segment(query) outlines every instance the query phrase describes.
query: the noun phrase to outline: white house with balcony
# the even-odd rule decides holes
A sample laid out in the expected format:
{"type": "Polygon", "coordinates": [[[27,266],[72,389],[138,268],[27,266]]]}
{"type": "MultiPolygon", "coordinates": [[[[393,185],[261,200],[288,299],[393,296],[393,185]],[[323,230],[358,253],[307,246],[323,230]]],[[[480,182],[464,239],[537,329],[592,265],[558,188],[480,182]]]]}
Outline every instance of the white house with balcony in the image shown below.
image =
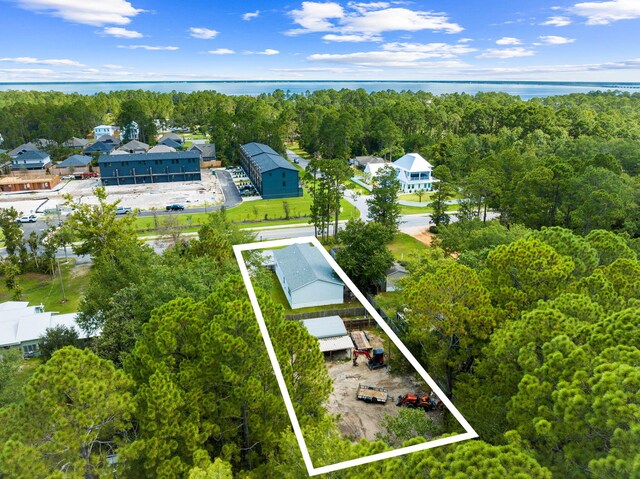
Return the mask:
{"type": "Polygon", "coordinates": [[[120,131],[120,127],[113,125],[99,125],[94,128],[94,138],[97,139],[104,135],[109,135],[115,137],[120,131]]]}
{"type": "Polygon", "coordinates": [[[440,181],[432,177],[432,172],[433,166],[418,153],[410,153],[401,157],[392,164],[397,173],[397,177],[401,184],[401,188],[404,193],[411,193],[420,190],[431,191],[434,183],[440,181]]]}

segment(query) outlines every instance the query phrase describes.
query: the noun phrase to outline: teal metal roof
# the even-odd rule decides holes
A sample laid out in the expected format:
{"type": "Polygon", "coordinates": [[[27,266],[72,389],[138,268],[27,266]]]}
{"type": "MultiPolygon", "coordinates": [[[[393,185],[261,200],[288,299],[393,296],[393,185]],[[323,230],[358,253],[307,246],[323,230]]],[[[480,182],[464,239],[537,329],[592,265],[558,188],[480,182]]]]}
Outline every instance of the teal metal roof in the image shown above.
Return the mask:
{"type": "Polygon", "coordinates": [[[334,272],[333,269],[317,249],[309,244],[295,244],[282,249],[274,251],[274,257],[276,262],[280,268],[291,290],[294,291],[314,282],[319,281],[342,285],[343,283],[334,272]]]}
{"type": "Polygon", "coordinates": [[[118,162],[127,162],[151,160],[183,159],[199,159],[200,157],[198,152],[194,151],[189,151],[185,152],[173,152],[151,153],[137,153],[113,156],[115,155],[101,155],[97,163],[118,162]]]}
{"type": "Polygon", "coordinates": [[[268,153],[274,155],[278,155],[277,152],[267,145],[259,143],[253,142],[241,146],[241,147],[247,156],[252,157],[264,153],[268,153]]]}

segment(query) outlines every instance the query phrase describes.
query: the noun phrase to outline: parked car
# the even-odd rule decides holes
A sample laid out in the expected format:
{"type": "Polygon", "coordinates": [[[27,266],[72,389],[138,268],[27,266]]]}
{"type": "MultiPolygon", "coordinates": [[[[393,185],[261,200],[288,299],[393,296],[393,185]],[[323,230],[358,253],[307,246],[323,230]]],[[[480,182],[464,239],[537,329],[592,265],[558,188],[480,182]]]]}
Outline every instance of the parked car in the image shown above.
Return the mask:
{"type": "Polygon", "coordinates": [[[128,213],[132,212],[132,208],[130,207],[126,207],[118,206],[116,209],[116,215],[128,214],[128,213]]]}
{"type": "Polygon", "coordinates": [[[16,220],[19,223],[33,223],[37,221],[37,216],[34,214],[30,214],[32,215],[26,215],[21,217],[16,220]]]}
{"type": "Polygon", "coordinates": [[[295,164],[299,164],[299,160],[298,158],[294,158],[293,163],[295,164]]]}
{"type": "Polygon", "coordinates": [[[184,206],[179,204],[174,204],[166,206],[166,210],[169,211],[180,211],[184,210],[184,206]]]}
{"type": "Polygon", "coordinates": [[[73,180],[75,179],[75,175],[66,175],[61,177],[62,180],[73,180]]]}

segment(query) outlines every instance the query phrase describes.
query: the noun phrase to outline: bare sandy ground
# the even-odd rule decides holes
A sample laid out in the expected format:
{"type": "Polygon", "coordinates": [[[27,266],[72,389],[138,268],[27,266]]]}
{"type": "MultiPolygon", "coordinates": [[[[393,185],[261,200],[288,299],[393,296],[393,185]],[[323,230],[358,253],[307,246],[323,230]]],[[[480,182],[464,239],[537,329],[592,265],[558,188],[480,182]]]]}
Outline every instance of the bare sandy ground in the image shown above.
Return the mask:
{"type": "MultiPolygon", "coordinates": [[[[334,383],[334,389],[330,396],[326,406],[329,413],[339,415],[339,429],[344,436],[356,441],[365,438],[369,440],[375,440],[376,433],[386,431],[380,425],[385,413],[391,416],[396,416],[401,409],[394,404],[397,396],[419,391],[429,391],[428,385],[421,380],[417,383],[409,376],[392,375],[387,373],[387,368],[371,370],[366,366],[366,358],[360,357],[358,366],[354,367],[351,360],[327,362],[328,372],[334,383]],[[356,394],[359,384],[387,388],[392,399],[383,404],[377,403],[369,403],[356,399],[356,394]]],[[[373,347],[380,347],[381,343],[380,339],[369,334],[373,347]]]]}
{"type": "Polygon", "coordinates": [[[407,234],[413,237],[427,246],[431,246],[433,238],[434,238],[434,234],[430,233],[426,227],[411,227],[402,229],[402,232],[407,234]]]}
{"type": "MultiPolygon", "coordinates": [[[[188,207],[202,207],[206,205],[214,205],[223,201],[223,196],[219,183],[210,170],[201,170],[202,181],[189,182],[162,183],[139,185],[113,186],[106,187],[110,201],[120,200],[122,206],[147,210],[154,208],[163,210],[167,204],[178,203],[188,207]]],[[[91,204],[97,204],[98,200],[93,194],[93,189],[100,184],[94,179],[63,181],[55,191],[42,191],[19,194],[12,194],[0,193],[0,208],[7,208],[12,207],[25,214],[34,212],[44,201],[49,199],[40,210],[53,209],[65,202],[63,195],[69,194],[76,199],[91,204]]]]}

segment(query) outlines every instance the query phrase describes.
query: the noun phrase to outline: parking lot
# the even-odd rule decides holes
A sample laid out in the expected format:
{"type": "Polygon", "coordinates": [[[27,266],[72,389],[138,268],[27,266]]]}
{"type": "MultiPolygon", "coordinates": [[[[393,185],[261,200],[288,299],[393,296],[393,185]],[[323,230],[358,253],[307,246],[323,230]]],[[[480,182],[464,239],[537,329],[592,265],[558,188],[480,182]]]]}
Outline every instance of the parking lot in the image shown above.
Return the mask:
{"type": "MultiPolygon", "coordinates": [[[[202,181],[113,186],[106,187],[110,201],[121,200],[121,206],[143,210],[162,209],[171,204],[180,204],[186,207],[198,207],[211,206],[221,203],[224,197],[219,183],[215,175],[209,170],[201,170],[202,181]]],[[[75,199],[88,204],[97,204],[98,200],[93,194],[94,187],[101,185],[99,180],[91,179],[65,181],[54,190],[14,194],[0,193],[0,207],[5,208],[13,207],[22,214],[31,214],[37,211],[51,210],[63,205],[65,201],[63,195],[69,194],[75,199]]]]}
{"type": "Polygon", "coordinates": [[[225,168],[232,178],[234,183],[238,189],[240,196],[250,199],[253,197],[259,198],[259,194],[253,185],[243,169],[243,168],[235,166],[225,168]]]}

